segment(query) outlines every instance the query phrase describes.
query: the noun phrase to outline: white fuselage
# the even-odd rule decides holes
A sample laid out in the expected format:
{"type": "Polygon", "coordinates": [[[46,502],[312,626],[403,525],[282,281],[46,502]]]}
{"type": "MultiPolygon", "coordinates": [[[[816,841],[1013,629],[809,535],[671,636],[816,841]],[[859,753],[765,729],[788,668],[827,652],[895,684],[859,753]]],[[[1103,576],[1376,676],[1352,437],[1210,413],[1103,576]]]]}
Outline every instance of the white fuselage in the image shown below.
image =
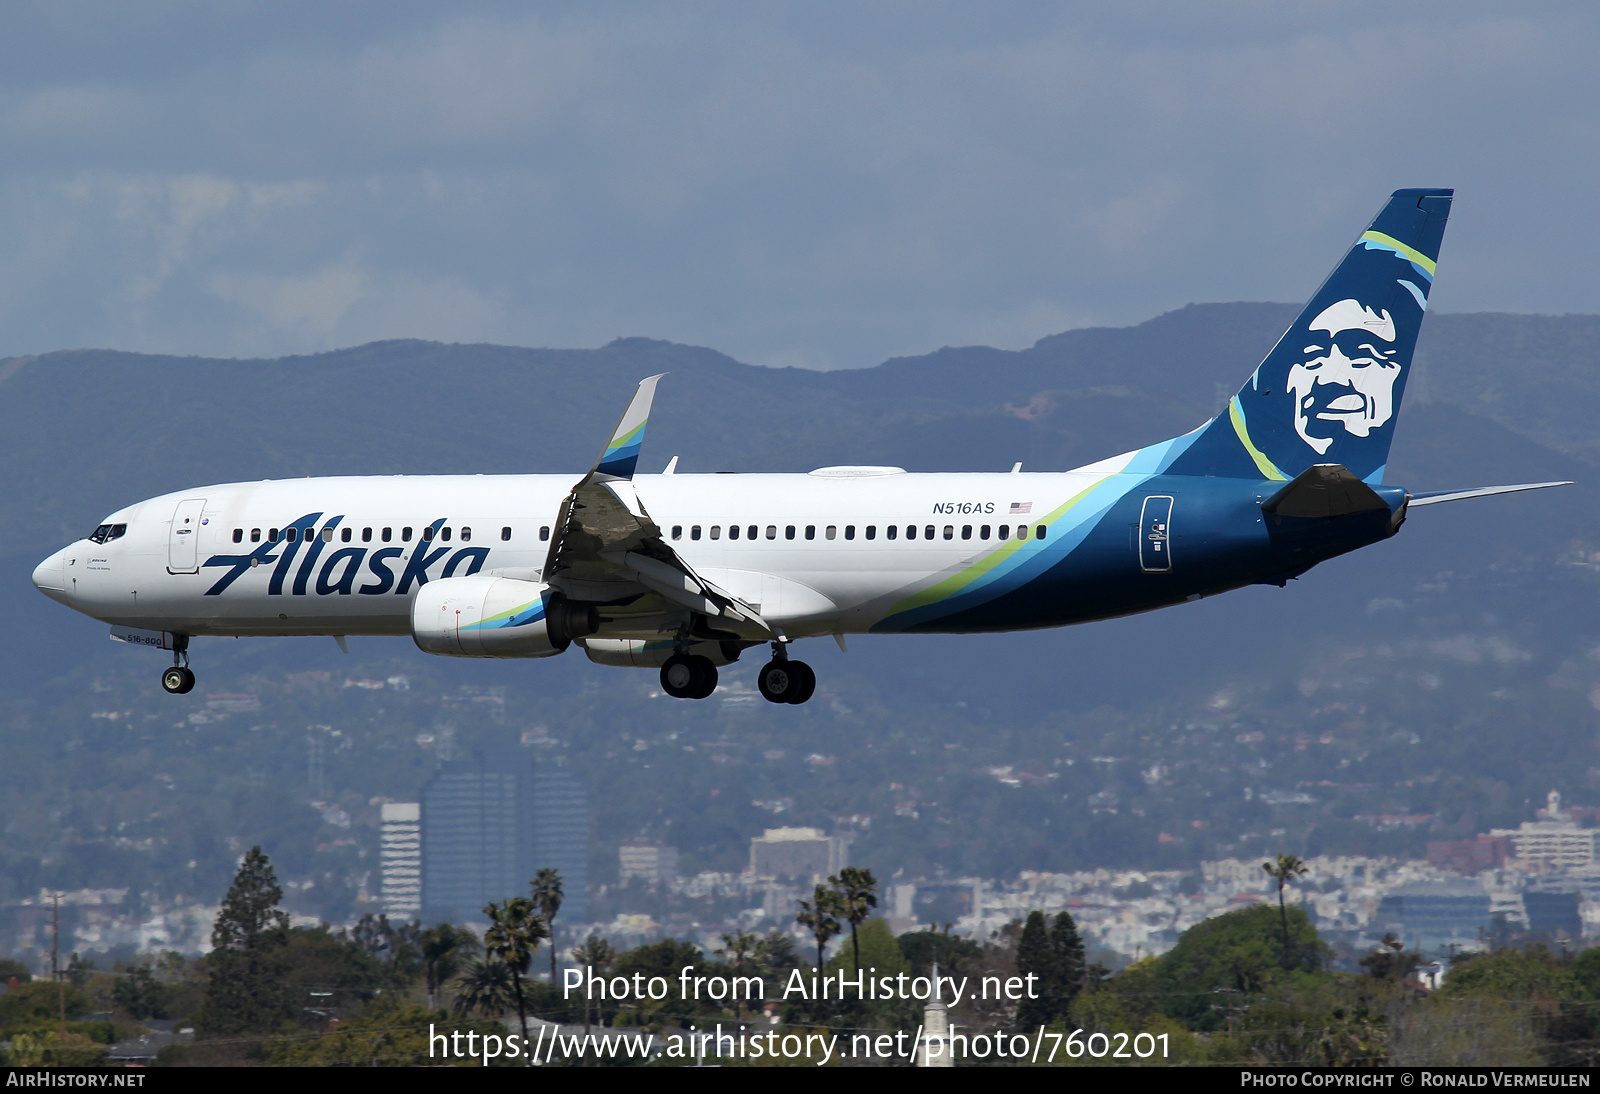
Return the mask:
{"type": "MultiPolygon", "coordinates": [[[[163,495],[120,510],[104,522],[126,530],[103,543],[80,539],[44,561],[33,576],[42,591],[81,612],[115,625],[199,635],[407,635],[412,596],[425,581],[482,572],[538,581],[547,560],[551,530],[574,481],[570,475],[346,477],[222,484],[163,495]]],[[[972,564],[1008,540],[1037,538],[1045,517],[1109,476],[1099,469],[1052,474],[909,474],[893,469],[827,469],[809,474],[643,475],[632,480],[639,499],[672,547],[695,571],[754,605],[791,635],[865,632],[898,596],[972,564]]],[[[655,622],[633,633],[626,624],[609,625],[602,635],[645,638],[657,633],[655,622]]]]}

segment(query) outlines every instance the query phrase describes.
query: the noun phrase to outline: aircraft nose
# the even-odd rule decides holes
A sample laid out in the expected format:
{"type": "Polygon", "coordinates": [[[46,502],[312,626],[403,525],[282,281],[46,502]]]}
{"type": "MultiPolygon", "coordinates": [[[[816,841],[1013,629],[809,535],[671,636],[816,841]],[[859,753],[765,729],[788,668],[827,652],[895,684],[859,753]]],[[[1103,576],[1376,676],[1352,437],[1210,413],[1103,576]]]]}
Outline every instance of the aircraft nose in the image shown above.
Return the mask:
{"type": "Polygon", "coordinates": [[[66,603],[66,588],[64,558],[67,549],[63,548],[52,555],[37,566],[32,575],[33,584],[44,594],[62,603],[66,603]]]}

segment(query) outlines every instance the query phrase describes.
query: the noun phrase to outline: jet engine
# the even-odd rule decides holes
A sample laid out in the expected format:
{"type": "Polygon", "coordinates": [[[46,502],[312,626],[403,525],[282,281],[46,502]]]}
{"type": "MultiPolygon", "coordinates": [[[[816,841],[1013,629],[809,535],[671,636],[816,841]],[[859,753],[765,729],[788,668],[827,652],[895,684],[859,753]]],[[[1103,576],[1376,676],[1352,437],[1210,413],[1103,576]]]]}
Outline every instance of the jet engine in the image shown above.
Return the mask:
{"type": "Polygon", "coordinates": [[[544,583],[483,575],[438,579],[421,586],[412,601],[412,631],[415,644],[425,652],[443,656],[526,658],[550,656],[564,651],[574,639],[596,632],[600,622],[594,605],[571,602],[544,583]]]}

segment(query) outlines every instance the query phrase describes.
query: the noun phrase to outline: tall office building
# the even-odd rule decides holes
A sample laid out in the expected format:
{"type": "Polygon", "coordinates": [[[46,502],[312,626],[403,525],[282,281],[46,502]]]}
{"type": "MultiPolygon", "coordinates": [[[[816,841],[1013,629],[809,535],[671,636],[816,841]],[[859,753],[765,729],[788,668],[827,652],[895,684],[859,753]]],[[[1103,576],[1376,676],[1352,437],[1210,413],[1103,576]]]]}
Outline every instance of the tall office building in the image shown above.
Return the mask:
{"type": "Polygon", "coordinates": [[[558,925],[580,922],[587,918],[587,885],[589,814],[585,788],[569,770],[550,764],[538,764],[533,769],[533,795],[534,869],[553,868],[560,873],[564,888],[563,903],[556,921],[558,925]]]}
{"type": "Polygon", "coordinates": [[[676,848],[658,843],[623,843],[619,849],[620,881],[625,884],[632,879],[637,878],[651,884],[666,884],[676,880],[678,869],[678,852],[676,848]]]}
{"type": "Polygon", "coordinates": [[[786,878],[809,883],[832,875],[847,865],[851,837],[843,833],[830,838],[819,829],[807,827],[784,827],[765,830],[763,835],[750,840],[750,873],[760,877],[786,878]]]}
{"type": "Polygon", "coordinates": [[[420,803],[384,803],[381,808],[381,852],[382,896],[385,914],[398,919],[416,918],[421,912],[421,840],[420,803]]]}
{"type": "Polygon", "coordinates": [[[549,765],[536,765],[520,750],[482,752],[442,765],[423,791],[421,804],[422,910],[427,922],[481,920],[484,905],[529,894],[529,884],[538,868],[552,867],[560,871],[566,894],[558,922],[575,922],[586,914],[588,817],[587,799],[582,785],[567,770],[549,765]]]}

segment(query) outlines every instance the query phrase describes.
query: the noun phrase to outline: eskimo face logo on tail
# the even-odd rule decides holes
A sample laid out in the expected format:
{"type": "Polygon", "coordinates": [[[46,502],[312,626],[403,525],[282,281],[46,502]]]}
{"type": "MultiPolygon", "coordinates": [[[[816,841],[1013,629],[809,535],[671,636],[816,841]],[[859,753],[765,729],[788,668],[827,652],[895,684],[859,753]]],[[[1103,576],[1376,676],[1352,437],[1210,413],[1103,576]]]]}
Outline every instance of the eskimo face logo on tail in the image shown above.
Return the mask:
{"type": "Polygon", "coordinates": [[[1393,388],[1400,374],[1394,322],[1388,310],[1376,311],[1354,299],[1343,299],[1322,310],[1309,324],[1309,338],[1302,351],[1302,358],[1289,369],[1286,387],[1293,398],[1295,432],[1320,455],[1326,454],[1340,430],[1363,439],[1393,417],[1393,388]]]}

